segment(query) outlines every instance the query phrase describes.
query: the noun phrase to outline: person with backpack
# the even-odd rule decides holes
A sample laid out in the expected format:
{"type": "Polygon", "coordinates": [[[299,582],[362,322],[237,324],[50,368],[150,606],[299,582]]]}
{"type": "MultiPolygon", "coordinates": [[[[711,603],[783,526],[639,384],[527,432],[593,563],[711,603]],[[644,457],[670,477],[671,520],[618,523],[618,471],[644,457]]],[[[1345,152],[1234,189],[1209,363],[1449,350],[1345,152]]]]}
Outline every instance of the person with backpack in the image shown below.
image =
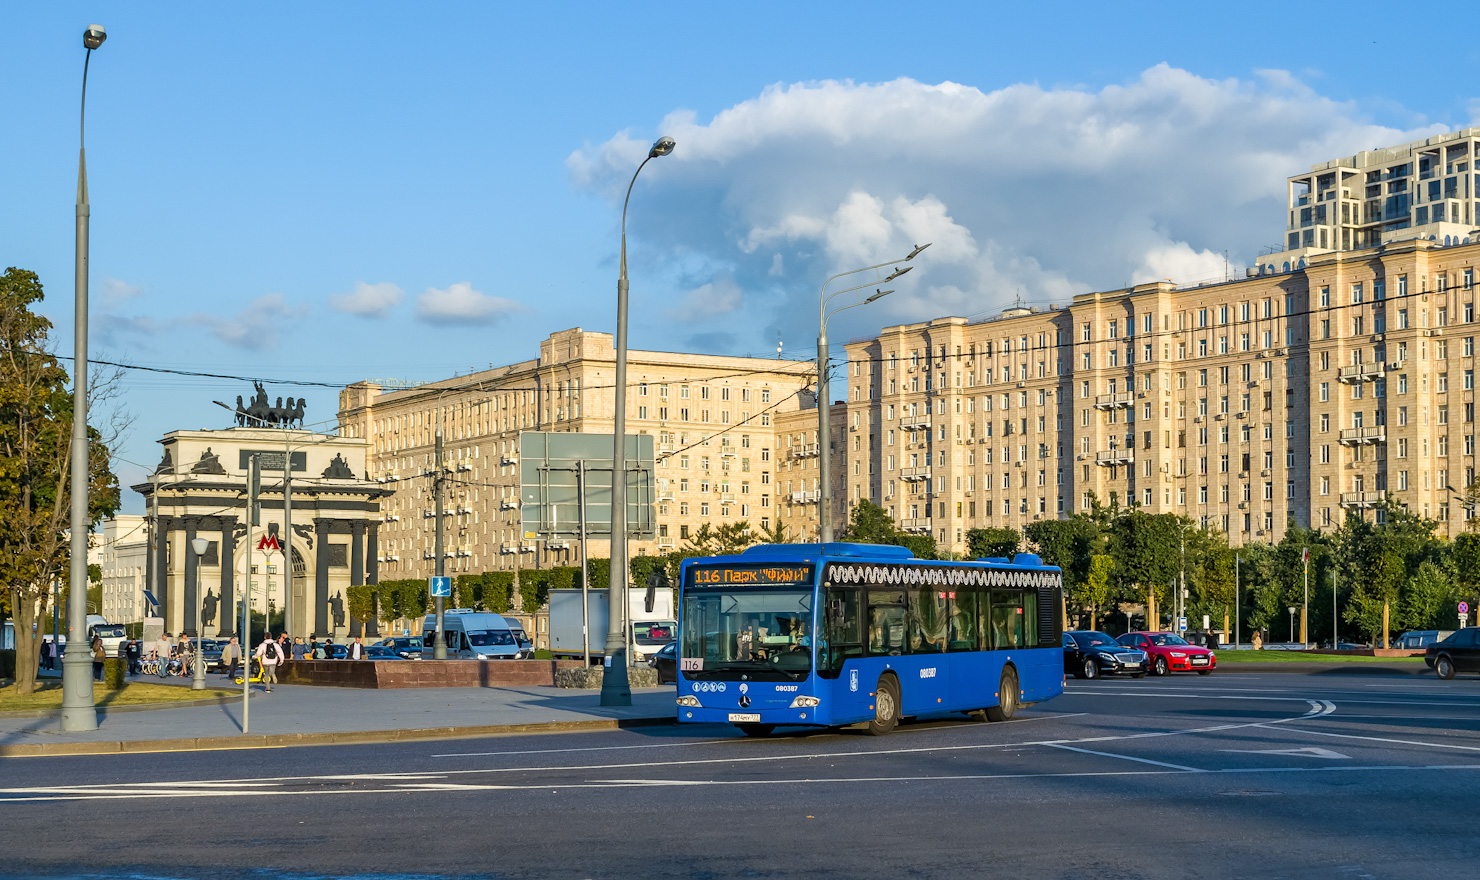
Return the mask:
{"type": "Polygon", "coordinates": [[[276,667],[284,659],[281,648],[277,642],[270,635],[266,635],[263,641],[257,648],[254,656],[260,661],[262,670],[262,679],[267,693],[271,693],[273,684],[276,680],[276,667]]]}

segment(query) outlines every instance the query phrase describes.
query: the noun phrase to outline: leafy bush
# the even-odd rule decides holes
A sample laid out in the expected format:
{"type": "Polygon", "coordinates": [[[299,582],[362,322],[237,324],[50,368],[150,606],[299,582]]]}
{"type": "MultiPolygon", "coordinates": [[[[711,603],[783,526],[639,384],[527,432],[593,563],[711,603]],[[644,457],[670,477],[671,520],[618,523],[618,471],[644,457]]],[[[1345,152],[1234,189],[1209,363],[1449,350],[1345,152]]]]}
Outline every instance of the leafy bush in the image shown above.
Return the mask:
{"type": "Polygon", "coordinates": [[[126,685],[127,660],[114,657],[104,659],[103,678],[105,689],[110,690],[122,690],[126,685]]]}

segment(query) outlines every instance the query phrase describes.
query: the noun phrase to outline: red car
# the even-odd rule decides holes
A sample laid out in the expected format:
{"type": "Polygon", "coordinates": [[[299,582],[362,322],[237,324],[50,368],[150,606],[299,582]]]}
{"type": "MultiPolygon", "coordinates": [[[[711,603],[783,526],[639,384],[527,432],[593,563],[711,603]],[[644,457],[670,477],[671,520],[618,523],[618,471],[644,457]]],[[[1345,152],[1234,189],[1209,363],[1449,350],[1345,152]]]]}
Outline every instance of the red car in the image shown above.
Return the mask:
{"type": "Polygon", "coordinates": [[[1153,675],[1166,675],[1174,671],[1195,671],[1201,675],[1209,675],[1216,667],[1216,657],[1213,651],[1203,647],[1192,645],[1177,635],[1169,632],[1134,632],[1125,634],[1118,639],[1120,644],[1145,651],[1150,659],[1150,670],[1153,675]]]}

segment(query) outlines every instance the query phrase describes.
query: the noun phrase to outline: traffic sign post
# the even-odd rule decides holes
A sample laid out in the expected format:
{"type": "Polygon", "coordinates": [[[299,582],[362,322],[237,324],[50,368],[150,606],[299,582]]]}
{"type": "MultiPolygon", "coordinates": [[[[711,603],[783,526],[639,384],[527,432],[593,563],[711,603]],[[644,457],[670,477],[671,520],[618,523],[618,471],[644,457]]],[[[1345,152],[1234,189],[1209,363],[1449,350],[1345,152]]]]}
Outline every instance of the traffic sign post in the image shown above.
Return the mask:
{"type": "Polygon", "coordinates": [[[1465,628],[1468,624],[1468,620],[1469,606],[1467,602],[1461,601],[1458,605],[1458,615],[1460,628],[1465,628]]]}
{"type": "Polygon", "coordinates": [[[447,576],[434,576],[429,578],[429,588],[430,596],[436,598],[450,598],[452,594],[451,585],[451,577],[447,576]]]}

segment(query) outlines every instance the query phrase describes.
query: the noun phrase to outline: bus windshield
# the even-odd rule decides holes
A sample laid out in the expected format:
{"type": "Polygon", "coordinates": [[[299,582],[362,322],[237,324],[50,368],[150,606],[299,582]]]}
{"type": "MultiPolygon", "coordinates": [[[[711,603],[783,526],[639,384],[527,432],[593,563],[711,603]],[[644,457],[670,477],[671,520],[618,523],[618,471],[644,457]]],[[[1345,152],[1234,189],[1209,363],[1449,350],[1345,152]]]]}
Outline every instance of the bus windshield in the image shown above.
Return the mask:
{"type": "Polygon", "coordinates": [[[811,672],[812,594],[810,590],[739,591],[690,589],[684,593],[682,611],[681,668],[689,678],[735,678],[742,674],[761,680],[800,680],[811,672]]]}
{"type": "Polygon", "coordinates": [[[660,622],[642,622],[633,624],[634,638],[637,644],[644,645],[661,645],[666,644],[674,639],[676,626],[672,621],[662,621],[660,622]]]}
{"type": "Polygon", "coordinates": [[[513,634],[507,630],[475,630],[467,632],[468,640],[472,646],[478,647],[515,644],[513,634]]]}

